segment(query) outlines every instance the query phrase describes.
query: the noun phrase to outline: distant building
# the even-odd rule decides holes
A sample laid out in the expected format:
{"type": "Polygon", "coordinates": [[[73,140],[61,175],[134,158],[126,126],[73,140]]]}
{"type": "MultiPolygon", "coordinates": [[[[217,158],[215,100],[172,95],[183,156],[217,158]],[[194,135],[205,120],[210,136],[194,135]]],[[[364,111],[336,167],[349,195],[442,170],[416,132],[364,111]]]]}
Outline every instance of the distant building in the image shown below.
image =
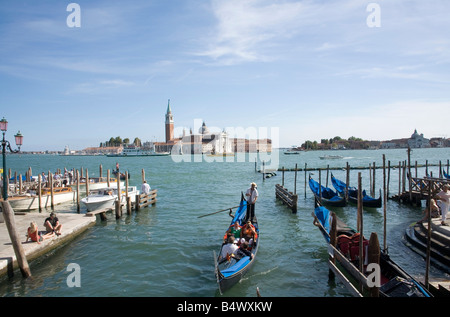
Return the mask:
{"type": "Polygon", "coordinates": [[[427,148],[431,147],[430,142],[430,140],[425,138],[423,134],[418,134],[416,129],[415,129],[413,134],[412,134],[410,139],[408,140],[408,144],[410,148],[427,148]]]}
{"type": "Polygon", "coordinates": [[[173,117],[170,106],[170,100],[169,98],[165,119],[166,117],[165,126],[165,131],[166,143],[168,143],[174,139],[174,122],[173,117]]]}
{"type": "Polygon", "coordinates": [[[431,147],[434,147],[441,148],[446,146],[446,140],[443,138],[431,138],[430,141],[431,147]]]}
{"type": "Polygon", "coordinates": [[[418,134],[416,128],[410,138],[395,139],[387,141],[383,141],[381,145],[381,148],[385,149],[396,148],[427,148],[431,147],[430,140],[425,138],[423,134],[418,134]]]}
{"type": "Polygon", "coordinates": [[[236,139],[231,139],[226,131],[215,133],[211,133],[205,122],[203,122],[197,133],[193,133],[191,129],[188,135],[184,129],[182,136],[175,138],[174,133],[174,122],[169,100],[165,118],[165,122],[166,142],[154,142],[155,152],[170,152],[174,154],[222,154],[242,152],[271,152],[272,148],[272,142],[270,139],[258,140],[236,139]]]}

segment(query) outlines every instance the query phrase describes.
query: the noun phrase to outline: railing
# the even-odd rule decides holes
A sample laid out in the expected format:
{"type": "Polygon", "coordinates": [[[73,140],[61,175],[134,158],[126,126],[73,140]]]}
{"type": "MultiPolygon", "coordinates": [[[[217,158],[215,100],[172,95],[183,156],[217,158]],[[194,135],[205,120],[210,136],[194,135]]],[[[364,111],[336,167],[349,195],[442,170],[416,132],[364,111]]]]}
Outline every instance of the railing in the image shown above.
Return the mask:
{"type": "Polygon", "coordinates": [[[285,188],[281,185],[277,184],[275,186],[275,194],[277,199],[279,199],[285,204],[295,213],[297,212],[297,204],[298,198],[297,194],[292,194],[294,193],[290,192],[285,188]]]}

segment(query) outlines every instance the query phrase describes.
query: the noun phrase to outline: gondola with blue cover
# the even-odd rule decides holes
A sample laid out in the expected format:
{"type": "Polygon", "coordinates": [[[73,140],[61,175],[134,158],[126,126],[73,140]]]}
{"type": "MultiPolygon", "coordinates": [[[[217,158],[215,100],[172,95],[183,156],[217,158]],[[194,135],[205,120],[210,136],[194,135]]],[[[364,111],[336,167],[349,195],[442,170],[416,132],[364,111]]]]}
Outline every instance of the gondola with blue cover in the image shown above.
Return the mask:
{"type": "Polygon", "coordinates": [[[347,204],[345,197],[340,197],[338,193],[334,191],[330,188],[321,185],[317,182],[309,174],[309,186],[315,197],[315,199],[321,202],[325,205],[335,207],[345,207],[347,204]]]}
{"type": "MultiPolygon", "coordinates": [[[[363,207],[380,208],[382,205],[382,203],[381,190],[380,193],[379,199],[369,196],[364,189],[362,192],[362,201],[363,207]]],[[[334,177],[334,176],[331,172],[331,181],[333,186],[341,197],[345,197],[346,187],[347,187],[346,183],[334,177]]],[[[348,201],[357,204],[358,200],[357,189],[354,187],[348,187],[348,201]]]]}
{"type": "Polygon", "coordinates": [[[448,174],[443,170],[442,171],[442,172],[444,176],[446,179],[450,179],[450,175],[448,174]]]}
{"type": "MultiPolygon", "coordinates": [[[[250,269],[255,261],[256,256],[259,246],[259,228],[257,220],[255,216],[252,221],[252,224],[256,232],[256,235],[251,247],[251,252],[252,256],[245,256],[239,259],[233,256],[226,258],[220,258],[225,242],[221,247],[217,256],[214,251],[215,267],[215,273],[219,288],[221,294],[240,281],[241,279],[250,269]]],[[[227,230],[237,221],[242,228],[245,224],[247,211],[247,202],[244,198],[243,194],[241,194],[241,199],[240,204],[227,230]]]]}

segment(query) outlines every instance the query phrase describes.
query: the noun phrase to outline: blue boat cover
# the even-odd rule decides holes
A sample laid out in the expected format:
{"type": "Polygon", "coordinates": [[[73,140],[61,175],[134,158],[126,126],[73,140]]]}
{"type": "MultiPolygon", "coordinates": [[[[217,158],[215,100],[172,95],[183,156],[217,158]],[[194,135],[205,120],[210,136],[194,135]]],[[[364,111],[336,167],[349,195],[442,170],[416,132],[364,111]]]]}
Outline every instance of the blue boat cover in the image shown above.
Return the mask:
{"type": "MultiPolygon", "coordinates": [[[[330,217],[330,211],[326,208],[322,206],[318,207],[316,207],[314,212],[317,218],[328,233],[330,232],[330,217]]],[[[329,243],[329,236],[327,239],[329,243]]]]}
{"type": "Polygon", "coordinates": [[[232,221],[231,222],[230,226],[234,224],[237,220],[238,221],[240,226],[244,225],[244,219],[246,215],[247,207],[247,201],[243,199],[241,199],[240,205],[236,212],[234,217],[232,221]]]}
{"type": "MultiPolygon", "coordinates": [[[[336,178],[332,175],[331,178],[332,184],[337,191],[343,196],[345,195],[346,185],[346,183],[336,178]]],[[[376,201],[377,199],[372,197],[368,195],[367,194],[365,190],[363,190],[362,193],[363,202],[376,201]]],[[[350,187],[348,188],[349,194],[349,196],[357,199],[357,194],[358,196],[357,189],[354,187],[350,187]]]]}
{"type": "Polygon", "coordinates": [[[331,188],[325,187],[317,182],[311,178],[309,180],[309,185],[313,193],[317,196],[319,196],[319,192],[321,192],[322,196],[322,198],[328,199],[329,200],[338,201],[342,199],[337,193],[338,192],[333,191],[331,188]],[[321,188],[321,190],[318,189],[321,188]]]}
{"type": "Polygon", "coordinates": [[[225,278],[232,275],[237,272],[243,268],[250,262],[250,258],[249,256],[245,256],[236,263],[229,268],[222,271],[221,272],[225,278]]]}

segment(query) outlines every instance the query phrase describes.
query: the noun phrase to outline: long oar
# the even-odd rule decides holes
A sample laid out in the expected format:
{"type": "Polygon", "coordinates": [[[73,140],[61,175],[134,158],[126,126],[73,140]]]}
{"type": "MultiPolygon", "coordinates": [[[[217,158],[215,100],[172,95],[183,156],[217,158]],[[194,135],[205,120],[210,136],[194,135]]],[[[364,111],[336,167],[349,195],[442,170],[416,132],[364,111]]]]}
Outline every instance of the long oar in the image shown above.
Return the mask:
{"type": "Polygon", "coordinates": [[[200,218],[205,217],[211,215],[226,211],[236,208],[240,207],[240,205],[236,206],[228,208],[221,210],[211,213],[199,216],[197,217],[200,218]]]}

